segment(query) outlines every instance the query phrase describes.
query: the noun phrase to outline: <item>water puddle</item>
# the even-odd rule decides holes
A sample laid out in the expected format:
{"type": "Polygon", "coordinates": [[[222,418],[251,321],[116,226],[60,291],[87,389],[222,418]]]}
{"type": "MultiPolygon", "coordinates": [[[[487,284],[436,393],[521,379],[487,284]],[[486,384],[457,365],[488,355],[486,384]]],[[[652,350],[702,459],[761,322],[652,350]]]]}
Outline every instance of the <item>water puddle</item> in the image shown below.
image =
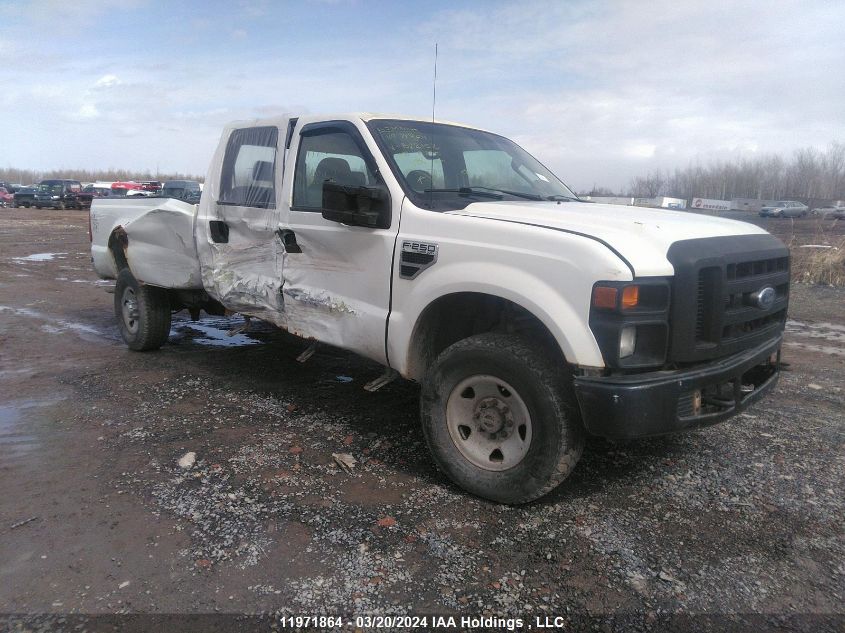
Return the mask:
{"type": "Polygon", "coordinates": [[[38,438],[30,432],[24,418],[29,417],[30,410],[56,404],[61,400],[22,400],[9,402],[0,406],[0,465],[6,465],[17,461],[38,449],[40,445],[38,438]]]}
{"type": "Polygon", "coordinates": [[[786,324],[786,332],[789,338],[810,339],[806,342],[792,340],[788,340],[783,344],[786,346],[838,356],[845,356],[845,330],[845,325],[823,322],[808,323],[792,320],[788,320],[786,324]]]}
{"type": "Polygon", "coordinates": [[[30,318],[45,322],[39,327],[42,331],[53,334],[57,334],[69,331],[76,333],[86,340],[115,339],[114,335],[109,335],[92,326],[82,323],[75,322],[60,318],[51,316],[29,308],[17,308],[0,305],[0,313],[6,312],[10,312],[16,315],[30,318]]]}
{"type": "MultiPolygon", "coordinates": [[[[100,279],[73,279],[68,281],[72,283],[77,283],[92,284],[99,287],[110,286],[114,286],[115,283],[114,280],[100,279]]],[[[56,280],[68,280],[68,278],[58,278],[57,276],[56,280]]]]}
{"type": "Polygon", "coordinates": [[[274,331],[272,327],[260,321],[252,320],[248,329],[230,336],[230,332],[244,326],[245,321],[242,317],[220,318],[211,317],[194,322],[184,318],[174,318],[170,333],[169,343],[175,345],[194,344],[203,346],[233,348],[260,344],[264,342],[254,337],[257,333],[274,331]]]}
{"type": "Polygon", "coordinates": [[[825,322],[808,323],[792,320],[788,320],[786,324],[786,332],[794,335],[815,338],[820,338],[828,341],[845,343],[845,325],[841,325],[825,322]]]}
{"type": "Polygon", "coordinates": [[[791,341],[784,342],[784,346],[810,351],[813,351],[832,355],[845,357],[845,348],[839,348],[831,346],[816,345],[808,343],[802,343],[791,341]]]}
{"type": "Polygon", "coordinates": [[[51,253],[38,253],[23,257],[17,257],[11,258],[17,263],[50,261],[54,259],[61,259],[68,254],[66,253],[51,253]]]}

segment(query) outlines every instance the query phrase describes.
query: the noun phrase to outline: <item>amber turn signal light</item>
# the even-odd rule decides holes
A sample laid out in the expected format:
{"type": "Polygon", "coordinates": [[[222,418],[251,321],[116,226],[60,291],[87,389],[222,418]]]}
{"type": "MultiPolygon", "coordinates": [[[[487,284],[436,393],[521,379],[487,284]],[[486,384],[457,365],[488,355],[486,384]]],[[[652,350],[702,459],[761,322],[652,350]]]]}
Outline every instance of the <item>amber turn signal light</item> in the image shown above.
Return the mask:
{"type": "Polygon", "coordinates": [[[593,307],[607,309],[614,309],[616,308],[618,288],[602,286],[596,286],[593,290],[592,303],[593,307]]]}
{"type": "Polygon", "coordinates": [[[626,286],[622,292],[622,309],[629,309],[637,306],[639,302],[639,286],[626,286]]]}

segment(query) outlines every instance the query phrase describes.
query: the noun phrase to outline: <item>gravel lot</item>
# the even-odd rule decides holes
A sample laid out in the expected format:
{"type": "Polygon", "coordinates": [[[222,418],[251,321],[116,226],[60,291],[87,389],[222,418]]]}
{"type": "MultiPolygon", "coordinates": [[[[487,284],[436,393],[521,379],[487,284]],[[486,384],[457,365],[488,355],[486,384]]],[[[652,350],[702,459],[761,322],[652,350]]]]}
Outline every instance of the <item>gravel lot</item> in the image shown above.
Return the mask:
{"type": "MultiPolygon", "coordinates": [[[[845,291],[795,285],[785,349],[789,366],[776,393],[746,414],[712,429],[624,445],[591,440],[572,478],[548,497],[525,507],[503,507],[465,495],[435,471],[419,428],[416,385],[399,381],[371,395],[361,385],[380,374],[380,367],[325,347],[304,365],[295,361],[304,343],[260,324],[233,338],[226,335],[239,319],[175,320],[170,345],[155,353],[130,353],[119,339],[106,283],[97,281],[88,262],[87,213],[0,208],[0,550],[0,611],[9,630],[54,630],[96,621],[66,615],[131,613],[366,614],[434,613],[533,617],[562,615],[570,624],[587,615],[597,630],[654,629],[672,615],[730,614],[740,630],[845,631],[845,391],[845,291]],[[357,461],[347,472],[332,456],[346,453],[357,461]],[[196,462],[185,470],[176,462],[192,451],[196,462]]],[[[718,617],[688,621],[692,628],[719,630],[726,624],[718,617]]]]}

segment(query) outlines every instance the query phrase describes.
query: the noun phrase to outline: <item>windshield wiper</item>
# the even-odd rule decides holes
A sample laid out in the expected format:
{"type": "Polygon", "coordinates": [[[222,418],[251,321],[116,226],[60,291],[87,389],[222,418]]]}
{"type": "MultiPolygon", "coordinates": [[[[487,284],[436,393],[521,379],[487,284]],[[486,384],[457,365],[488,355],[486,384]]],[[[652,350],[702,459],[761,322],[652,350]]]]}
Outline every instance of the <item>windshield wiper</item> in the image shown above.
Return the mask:
{"type": "Polygon", "coordinates": [[[557,194],[554,195],[546,196],[545,200],[554,201],[581,201],[579,198],[568,196],[557,194]]]}
{"type": "Polygon", "coordinates": [[[471,187],[449,188],[440,188],[424,189],[425,193],[435,192],[452,193],[457,193],[461,195],[475,195],[501,199],[503,195],[508,195],[533,200],[544,200],[540,195],[528,193],[512,191],[481,186],[473,186],[471,187]]]}

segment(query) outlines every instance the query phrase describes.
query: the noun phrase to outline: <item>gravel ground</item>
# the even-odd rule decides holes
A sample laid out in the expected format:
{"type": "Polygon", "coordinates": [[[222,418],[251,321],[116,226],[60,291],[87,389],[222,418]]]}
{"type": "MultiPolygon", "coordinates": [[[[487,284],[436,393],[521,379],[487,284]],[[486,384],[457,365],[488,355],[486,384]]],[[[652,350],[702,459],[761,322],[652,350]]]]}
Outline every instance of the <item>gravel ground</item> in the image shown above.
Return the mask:
{"type": "Polygon", "coordinates": [[[86,217],[78,212],[6,210],[0,242],[0,601],[0,612],[22,614],[4,618],[9,630],[54,630],[98,621],[81,618],[98,614],[239,613],[254,614],[443,614],[524,618],[559,616],[603,630],[659,628],[668,616],[699,630],[724,630],[728,615],[743,630],[844,630],[845,562],[845,395],[841,378],[845,360],[845,291],[795,285],[785,347],[788,367],[775,394],[736,419],[703,431],[625,444],[591,440],[572,477],[548,497],[525,507],[505,507],[470,497],[446,481],[429,459],[419,425],[416,386],[399,380],[370,395],[361,386],[381,372],[378,366],[326,347],[303,365],[295,361],[304,343],[259,323],[235,338],[225,334],[240,321],[208,318],[196,325],[179,316],[167,347],[152,354],[129,353],[120,341],[111,312],[111,297],[88,269],[86,217]],[[195,456],[188,468],[177,463],[191,451],[195,456]]]}

